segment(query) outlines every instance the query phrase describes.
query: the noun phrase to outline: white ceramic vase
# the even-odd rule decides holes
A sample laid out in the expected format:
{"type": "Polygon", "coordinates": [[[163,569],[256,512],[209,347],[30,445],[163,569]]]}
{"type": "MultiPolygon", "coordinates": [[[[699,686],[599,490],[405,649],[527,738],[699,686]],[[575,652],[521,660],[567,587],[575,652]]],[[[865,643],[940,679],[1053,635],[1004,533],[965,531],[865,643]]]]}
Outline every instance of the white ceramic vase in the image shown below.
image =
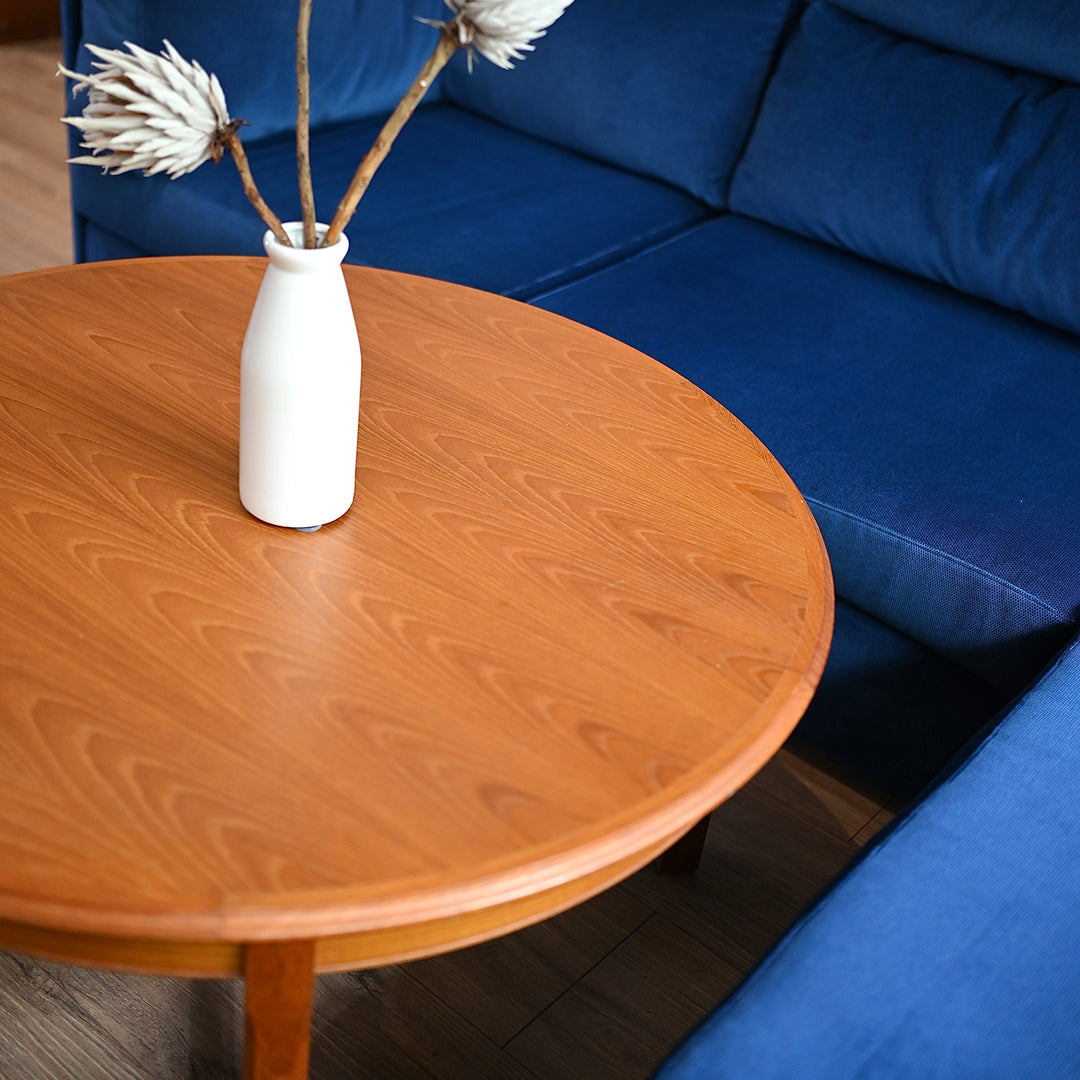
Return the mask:
{"type": "MultiPolygon", "coordinates": [[[[241,360],[239,478],[241,503],[253,516],[275,525],[310,530],[344,515],[354,497],[361,372],[361,356],[351,304],[341,267],[349,243],[344,236],[330,248],[303,249],[301,223],[289,222],[284,227],[297,247],[282,246],[268,229],[263,240],[269,261],[244,338],[241,360]]],[[[319,225],[320,240],[328,227],[319,225]]]]}

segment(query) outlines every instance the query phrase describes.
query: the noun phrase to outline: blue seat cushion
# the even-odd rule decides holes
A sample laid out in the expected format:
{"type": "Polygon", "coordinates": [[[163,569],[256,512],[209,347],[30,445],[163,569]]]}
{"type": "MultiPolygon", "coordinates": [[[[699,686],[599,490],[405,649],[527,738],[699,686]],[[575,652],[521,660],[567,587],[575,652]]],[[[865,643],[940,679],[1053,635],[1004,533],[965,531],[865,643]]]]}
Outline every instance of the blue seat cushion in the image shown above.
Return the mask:
{"type": "MultiPolygon", "coordinates": [[[[522,296],[627,255],[710,215],[708,207],[673,187],[626,173],[509,130],[450,105],[439,103],[420,109],[405,128],[361,202],[349,228],[349,261],[423,274],[515,296],[522,296]]],[[[231,159],[176,180],[129,174],[109,177],[86,165],[73,169],[74,209],[113,236],[150,255],[260,253],[264,227],[244,196],[231,159]]],[[[326,127],[313,132],[311,148],[318,212],[322,220],[330,219],[359,161],[380,130],[380,119],[326,127]]],[[[282,135],[247,148],[255,178],[268,204],[285,220],[299,216],[294,141],[282,135]]]]}
{"type": "Polygon", "coordinates": [[[839,594],[866,613],[964,665],[1006,694],[1016,693],[1068,637],[1080,606],[1080,446],[1075,405],[1080,399],[1080,341],[1021,315],[736,215],[725,215],[590,278],[538,299],[542,305],[619,337],[679,371],[737,414],[769,446],[806,496],[825,537],[839,594]]]}
{"type": "Polygon", "coordinates": [[[925,647],[838,598],[830,652],[820,684],[790,742],[793,748],[804,755],[825,756],[821,764],[834,771],[841,767],[846,779],[856,786],[869,785],[879,797],[906,802],[921,793],[1006,702],[1004,695],[962,666],[925,647]]]}
{"type": "Polygon", "coordinates": [[[857,1080],[1041,1080],[1080,1076],[1080,870],[1080,646],[1074,644],[1057,665],[1028,693],[961,768],[885,835],[788,935],[741,988],[684,1043],[657,1074],[657,1080],[787,1080],[804,1077],[857,1080]]]}
{"type": "Polygon", "coordinates": [[[717,208],[723,205],[732,168],[748,132],[777,48],[797,5],[796,0],[683,0],[678,4],[651,2],[628,6],[621,0],[583,0],[572,5],[513,71],[499,70],[481,59],[470,74],[459,55],[445,73],[444,91],[448,99],[488,117],[614,165],[670,182],[717,208]]]}
{"type": "Polygon", "coordinates": [[[1080,186],[1080,87],[1051,77],[1002,66],[899,35],[825,4],[814,4],[806,12],[770,83],[752,136],[731,184],[730,208],[1004,305],[1080,334],[1080,216],[1074,212],[1075,193],[1080,186]]]}

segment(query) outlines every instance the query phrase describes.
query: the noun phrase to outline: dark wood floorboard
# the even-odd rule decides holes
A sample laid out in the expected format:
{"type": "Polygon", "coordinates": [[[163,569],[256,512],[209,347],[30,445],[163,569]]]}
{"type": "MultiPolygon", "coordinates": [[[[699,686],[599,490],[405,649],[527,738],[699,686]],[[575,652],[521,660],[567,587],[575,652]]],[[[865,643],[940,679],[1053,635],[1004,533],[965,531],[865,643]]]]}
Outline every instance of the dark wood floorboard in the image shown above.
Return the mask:
{"type": "MultiPolygon", "coordinates": [[[[368,972],[328,975],[316,980],[312,1080],[634,1080],[647,1077],[672,1048],[755,964],[813,898],[892,815],[883,802],[843,783],[786,750],[714,816],[701,866],[694,875],[660,875],[651,867],[575,910],[502,939],[449,955],[368,972]]],[[[234,1080],[240,1073],[243,986],[237,981],[192,981],[92,971],[0,952],[0,1080],[234,1080]]],[[[0,211],[0,274],[70,262],[67,180],[60,82],[53,78],[60,43],[54,39],[0,47],[0,211]]]]}

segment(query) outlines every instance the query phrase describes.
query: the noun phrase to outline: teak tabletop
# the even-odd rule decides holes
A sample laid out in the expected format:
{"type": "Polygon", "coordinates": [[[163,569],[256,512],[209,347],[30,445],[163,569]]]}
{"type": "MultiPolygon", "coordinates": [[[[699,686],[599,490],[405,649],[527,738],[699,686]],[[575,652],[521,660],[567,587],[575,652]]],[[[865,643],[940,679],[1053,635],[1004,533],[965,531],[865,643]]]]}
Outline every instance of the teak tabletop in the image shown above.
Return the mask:
{"type": "Polygon", "coordinates": [[[237,494],[238,352],[265,262],[254,258],[180,258],[85,265],[0,278],[0,945],[65,960],[166,974],[247,975],[247,1076],[304,1076],[312,971],[381,965],[485,939],[564,910],[645,865],[747,780],[776,751],[802,714],[824,666],[833,616],[830,572],[817,528],[796,488],[751,431],[681,377],[630,347],[540,309],[462,287],[384,271],[346,267],[364,357],[356,503],[345,517],[310,535],[263,524],[244,513],[237,494]]]}

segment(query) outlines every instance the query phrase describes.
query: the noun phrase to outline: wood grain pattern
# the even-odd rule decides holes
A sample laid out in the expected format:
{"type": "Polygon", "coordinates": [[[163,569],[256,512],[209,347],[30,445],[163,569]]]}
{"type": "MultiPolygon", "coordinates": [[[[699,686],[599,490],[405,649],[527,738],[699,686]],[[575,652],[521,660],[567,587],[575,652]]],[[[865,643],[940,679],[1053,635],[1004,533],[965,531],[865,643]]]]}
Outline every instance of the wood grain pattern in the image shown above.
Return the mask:
{"type": "Polygon", "coordinates": [[[774,752],[800,716],[823,666],[831,624],[830,576],[816,527],[797,491],[753,435],[692,386],[635,351],[545,312],[476,292],[402,275],[352,268],[347,273],[365,356],[357,502],[345,518],[310,536],[265,526],[242,513],[236,493],[237,358],[262,266],[258,259],[172,259],[41,271],[0,281],[0,780],[0,919],[76,933],[223,943],[354,934],[459,917],[532,896],[620,864],[624,875],[734,791],[774,752]]]}

